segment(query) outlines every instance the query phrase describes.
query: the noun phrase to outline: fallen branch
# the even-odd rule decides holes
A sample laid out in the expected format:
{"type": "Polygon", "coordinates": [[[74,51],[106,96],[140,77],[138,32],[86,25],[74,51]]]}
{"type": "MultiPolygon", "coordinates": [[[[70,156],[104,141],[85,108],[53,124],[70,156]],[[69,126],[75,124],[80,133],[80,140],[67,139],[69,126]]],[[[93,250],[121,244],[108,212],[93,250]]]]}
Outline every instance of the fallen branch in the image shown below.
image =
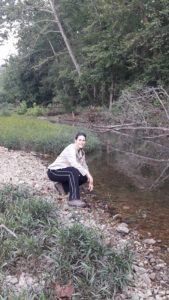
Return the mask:
{"type": "Polygon", "coordinates": [[[147,137],[143,137],[143,139],[151,139],[164,137],[168,137],[168,134],[161,134],[159,135],[151,136],[147,137]]]}
{"type": "Polygon", "coordinates": [[[166,132],[168,132],[169,130],[169,128],[165,127],[148,126],[140,126],[134,127],[131,125],[140,125],[137,123],[131,123],[129,124],[121,124],[108,126],[100,125],[101,126],[97,125],[93,125],[92,127],[97,128],[108,130],[110,131],[111,130],[126,130],[124,129],[129,130],[160,130],[166,132]]]}
{"type": "MultiPolygon", "coordinates": [[[[158,130],[165,131],[169,131],[169,128],[165,127],[159,127],[151,126],[147,127],[143,126],[138,126],[140,127],[131,127],[123,128],[125,127],[121,128],[120,129],[124,130],[122,129],[133,130],[158,130]]],[[[119,130],[118,128],[117,130],[119,130]]]]}
{"type": "Polygon", "coordinates": [[[0,228],[4,229],[9,233],[16,238],[17,238],[17,236],[14,232],[9,229],[3,224],[2,225],[1,223],[0,228]]]}
{"type": "Polygon", "coordinates": [[[93,125],[94,128],[103,128],[108,129],[121,127],[135,125],[139,125],[143,123],[125,123],[123,124],[109,125],[93,125]]]}
{"type": "Polygon", "coordinates": [[[129,155],[135,156],[141,159],[142,159],[158,162],[169,162],[169,159],[159,159],[143,156],[132,152],[121,150],[119,149],[111,146],[111,149],[115,151],[121,152],[126,154],[129,155]]]}

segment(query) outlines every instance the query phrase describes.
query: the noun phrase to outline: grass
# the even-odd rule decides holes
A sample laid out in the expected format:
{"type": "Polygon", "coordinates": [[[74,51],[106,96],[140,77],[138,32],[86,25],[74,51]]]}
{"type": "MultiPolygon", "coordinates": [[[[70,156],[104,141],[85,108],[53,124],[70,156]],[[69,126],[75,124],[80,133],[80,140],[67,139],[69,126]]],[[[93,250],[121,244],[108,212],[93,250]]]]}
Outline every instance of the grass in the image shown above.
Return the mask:
{"type": "MultiPolygon", "coordinates": [[[[80,129],[76,127],[67,125],[57,124],[53,124],[43,120],[39,120],[35,118],[18,116],[12,116],[8,117],[2,116],[0,118],[0,145],[14,150],[38,151],[42,153],[46,153],[53,154],[59,153],[63,148],[73,141],[75,135],[80,129]]],[[[91,133],[86,130],[82,130],[87,133],[87,143],[86,152],[92,152],[96,149],[100,148],[100,143],[98,139],[95,135],[91,133]]]]}
{"type": "Polygon", "coordinates": [[[54,233],[58,226],[56,209],[52,203],[43,199],[39,198],[39,196],[31,196],[27,190],[15,188],[8,186],[0,191],[0,224],[4,224],[8,228],[18,237],[16,238],[10,236],[9,232],[1,229],[0,233],[0,237],[2,250],[0,253],[0,264],[1,266],[8,261],[14,258],[18,253],[23,256],[35,253],[40,255],[42,252],[44,240],[44,235],[47,239],[48,234],[54,233]]]}
{"type": "Polygon", "coordinates": [[[106,299],[110,298],[113,299],[117,292],[121,291],[123,287],[127,284],[127,275],[131,267],[131,254],[126,247],[123,253],[118,254],[110,248],[104,245],[103,241],[99,236],[99,234],[91,229],[75,223],[71,228],[67,228],[59,231],[59,248],[60,255],[58,263],[59,278],[62,280],[62,284],[64,284],[70,280],[72,280],[78,292],[77,292],[79,299],[106,299]]]}
{"type": "Polygon", "coordinates": [[[21,300],[50,300],[57,299],[55,285],[58,281],[61,286],[71,282],[75,290],[73,297],[74,300],[85,299],[101,300],[114,299],[118,292],[120,292],[127,283],[127,278],[128,274],[131,270],[132,258],[130,251],[126,248],[123,252],[118,253],[113,249],[105,245],[102,239],[96,231],[76,223],[70,227],[63,227],[62,225],[59,211],[55,204],[49,199],[43,199],[38,196],[32,196],[30,192],[21,187],[5,186],[0,192],[0,224],[4,224],[12,232],[16,234],[17,238],[4,228],[0,228],[0,243],[1,247],[0,256],[0,300],[12,299],[21,300]],[[24,271],[38,277],[40,273],[43,277],[45,283],[38,291],[33,287],[29,290],[17,294],[8,289],[4,288],[3,282],[6,275],[20,273],[24,265],[24,271]]]}

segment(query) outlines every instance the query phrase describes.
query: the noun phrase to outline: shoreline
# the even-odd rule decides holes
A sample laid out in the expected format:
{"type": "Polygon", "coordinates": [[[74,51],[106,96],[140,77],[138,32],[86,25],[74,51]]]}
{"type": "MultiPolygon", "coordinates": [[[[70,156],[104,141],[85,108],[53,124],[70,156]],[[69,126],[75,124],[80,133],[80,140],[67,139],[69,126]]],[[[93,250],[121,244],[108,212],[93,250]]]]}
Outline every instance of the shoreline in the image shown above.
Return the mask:
{"type": "MultiPolygon", "coordinates": [[[[52,196],[53,200],[58,202],[63,223],[71,226],[75,222],[79,222],[85,226],[93,228],[99,231],[104,236],[105,243],[117,249],[122,249],[129,243],[134,254],[133,272],[132,272],[129,285],[125,289],[122,294],[116,297],[117,300],[128,299],[138,300],[145,299],[154,299],[158,300],[163,299],[169,299],[169,267],[160,257],[160,247],[158,247],[158,242],[152,238],[144,240],[142,238],[138,232],[129,228],[122,223],[120,223],[120,219],[117,217],[113,219],[109,214],[99,207],[89,207],[85,209],[81,209],[69,208],[65,200],[59,200],[57,199],[53,183],[48,180],[46,173],[46,167],[44,161],[43,162],[35,152],[27,153],[23,151],[15,151],[0,147],[1,164],[0,165],[0,187],[2,188],[5,184],[22,185],[26,185],[30,187],[35,194],[48,195],[52,196]]],[[[169,256],[169,249],[167,249],[168,253],[169,256]]]]}

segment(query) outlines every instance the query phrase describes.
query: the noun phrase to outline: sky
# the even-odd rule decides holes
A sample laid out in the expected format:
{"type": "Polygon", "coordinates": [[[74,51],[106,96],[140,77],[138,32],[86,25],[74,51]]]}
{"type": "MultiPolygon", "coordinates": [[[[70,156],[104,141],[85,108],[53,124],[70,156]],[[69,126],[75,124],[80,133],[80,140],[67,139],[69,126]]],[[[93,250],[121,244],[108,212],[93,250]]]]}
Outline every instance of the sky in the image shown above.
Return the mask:
{"type": "Polygon", "coordinates": [[[7,57],[11,54],[15,54],[17,52],[15,46],[15,44],[16,40],[12,37],[10,37],[8,41],[4,42],[4,45],[0,45],[0,64],[1,66],[4,62],[4,59],[9,58],[7,57]]]}

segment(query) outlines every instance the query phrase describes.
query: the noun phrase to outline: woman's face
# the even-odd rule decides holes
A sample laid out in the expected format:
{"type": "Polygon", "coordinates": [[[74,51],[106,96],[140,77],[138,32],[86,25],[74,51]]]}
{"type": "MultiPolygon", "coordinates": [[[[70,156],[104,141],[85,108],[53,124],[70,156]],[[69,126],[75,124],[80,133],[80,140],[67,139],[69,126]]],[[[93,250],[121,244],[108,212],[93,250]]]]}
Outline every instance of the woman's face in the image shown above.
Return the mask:
{"type": "Polygon", "coordinates": [[[81,135],[76,138],[78,139],[75,139],[75,142],[77,149],[81,149],[84,148],[86,142],[86,138],[82,135],[81,135]]]}

